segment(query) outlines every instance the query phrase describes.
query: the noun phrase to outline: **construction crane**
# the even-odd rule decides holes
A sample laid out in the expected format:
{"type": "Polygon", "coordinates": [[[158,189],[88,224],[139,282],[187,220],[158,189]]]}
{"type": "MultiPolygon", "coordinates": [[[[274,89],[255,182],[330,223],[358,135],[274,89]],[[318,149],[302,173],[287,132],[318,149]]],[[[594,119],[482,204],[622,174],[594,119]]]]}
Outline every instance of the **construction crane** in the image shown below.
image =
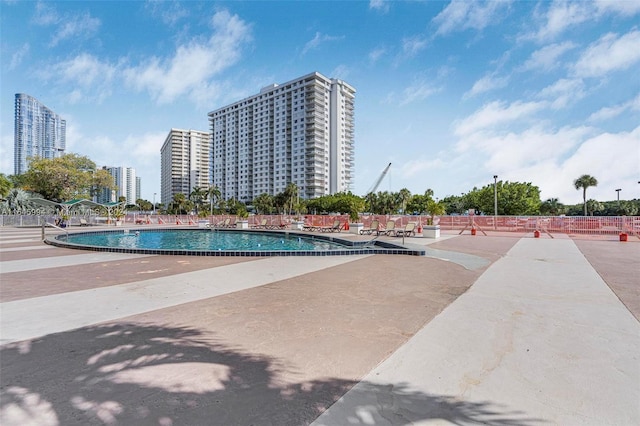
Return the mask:
{"type": "Polygon", "coordinates": [[[392,164],[390,163],[389,163],[382,172],[381,174],[366,194],[370,194],[376,191],[382,180],[383,180],[392,164]]]}

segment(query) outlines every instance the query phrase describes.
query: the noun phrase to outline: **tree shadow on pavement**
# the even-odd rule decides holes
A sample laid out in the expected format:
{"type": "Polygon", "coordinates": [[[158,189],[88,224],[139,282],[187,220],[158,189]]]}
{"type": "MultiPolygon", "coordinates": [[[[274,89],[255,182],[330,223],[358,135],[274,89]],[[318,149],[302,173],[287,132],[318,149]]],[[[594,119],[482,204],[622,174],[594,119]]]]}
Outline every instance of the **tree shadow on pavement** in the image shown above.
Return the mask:
{"type": "MultiPolygon", "coordinates": [[[[116,323],[82,328],[0,347],[0,422],[3,426],[50,425],[308,425],[357,383],[353,381],[332,378],[299,383],[286,382],[279,377],[279,371],[284,371],[278,360],[252,354],[217,343],[211,335],[192,328],[155,326],[133,323],[116,323]]],[[[362,382],[350,393],[358,403],[346,417],[323,424],[381,424],[368,422],[383,415],[385,424],[407,424],[414,421],[444,418],[455,424],[526,425],[539,422],[519,412],[509,412],[490,403],[472,403],[411,391],[401,385],[384,385],[362,382]],[[379,413],[372,413],[370,409],[375,403],[382,407],[379,413]]]]}

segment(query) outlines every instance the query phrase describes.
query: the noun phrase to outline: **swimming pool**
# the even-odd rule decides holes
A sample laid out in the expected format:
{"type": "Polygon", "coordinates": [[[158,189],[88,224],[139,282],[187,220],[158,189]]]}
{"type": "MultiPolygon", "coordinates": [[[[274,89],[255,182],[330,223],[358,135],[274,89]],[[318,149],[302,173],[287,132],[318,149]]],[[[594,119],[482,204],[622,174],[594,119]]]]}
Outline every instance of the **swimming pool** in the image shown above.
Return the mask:
{"type": "Polygon", "coordinates": [[[148,229],[140,230],[132,229],[71,233],[45,239],[46,243],[61,247],[99,251],[152,254],[215,256],[316,256],[366,254],[397,254],[424,255],[424,251],[408,249],[393,243],[377,241],[352,241],[330,236],[311,235],[295,232],[219,230],[199,229],[148,229]]]}

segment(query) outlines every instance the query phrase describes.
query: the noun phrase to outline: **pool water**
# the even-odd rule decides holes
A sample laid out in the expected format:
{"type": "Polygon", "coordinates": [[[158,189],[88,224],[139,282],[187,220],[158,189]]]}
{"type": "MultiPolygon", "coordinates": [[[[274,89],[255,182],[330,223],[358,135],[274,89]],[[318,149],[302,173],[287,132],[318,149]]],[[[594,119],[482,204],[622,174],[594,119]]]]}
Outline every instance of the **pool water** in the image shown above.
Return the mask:
{"type": "Polygon", "coordinates": [[[297,235],[277,234],[273,235],[253,232],[225,232],[194,230],[180,230],[148,231],[138,232],[132,231],[96,233],[70,234],[66,241],[70,243],[91,246],[132,249],[178,250],[201,251],[312,251],[345,250],[346,246],[328,241],[308,239],[297,235]]]}

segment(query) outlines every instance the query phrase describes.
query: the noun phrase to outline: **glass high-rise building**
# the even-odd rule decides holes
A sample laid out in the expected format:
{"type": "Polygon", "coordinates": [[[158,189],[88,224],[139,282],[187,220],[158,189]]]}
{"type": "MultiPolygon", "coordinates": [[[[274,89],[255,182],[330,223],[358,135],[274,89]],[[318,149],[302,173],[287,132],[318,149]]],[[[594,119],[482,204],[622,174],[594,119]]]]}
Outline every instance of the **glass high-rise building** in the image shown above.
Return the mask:
{"type": "Polygon", "coordinates": [[[354,111],[355,89],[344,81],[327,77],[315,72],[282,84],[273,84],[262,89],[260,93],[208,113],[212,135],[212,149],[211,174],[212,184],[219,188],[224,199],[234,198],[244,202],[251,201],[264,192],[273,196],[283,192],[290,182],[297,186],[301,198],[309,199],[350,190],[353,184],[354,164],[354,111]]]}
{"type": "Polygon", "coordinates": [[[66,121],[57,114],[31,96],[19,93],[15,97],[14,146],[14,173],[18,175],[27,172],[29,158],[35,157],[51,159],[63,155],[66,148],[66,121]]]}

